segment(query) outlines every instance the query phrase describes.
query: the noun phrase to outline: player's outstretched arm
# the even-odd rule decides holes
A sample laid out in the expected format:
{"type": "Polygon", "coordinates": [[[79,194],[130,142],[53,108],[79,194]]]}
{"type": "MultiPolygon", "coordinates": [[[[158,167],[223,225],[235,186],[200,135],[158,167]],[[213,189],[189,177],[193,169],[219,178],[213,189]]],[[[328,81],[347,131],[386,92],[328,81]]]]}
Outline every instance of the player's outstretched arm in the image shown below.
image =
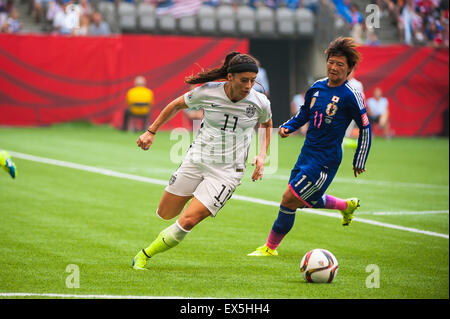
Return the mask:
{"type": "Polygon", "coordinates": [[[263,175],[265,162],[270,142],[271,135],[273,123],[272,125],[272,118],[268,122],[260,124],[259,135],[259,152],[257,156],[253,159],[252,165],[256,167],[252,175],[252,181],[257,181],[258,179],[262,179],[263,175]]]}
{"type": "Polygon", "coordinates": [[[164,108],[154,122],[150,126],[147,131],[141,134],[137,140],[137,145],[144,150],[148,150],[153,143],[157,130],[165,123],[175,116],[178,111],[188,107],[184,100],[184,96],[182,95],[171,102],[164,108]]]}
{"type": "Polygon", "coordinates": [[[290,134],[291,133],[289,129],[284,127],[280,127],[278,132],[281,137],[284,138],[288,137],[290,134]]]}

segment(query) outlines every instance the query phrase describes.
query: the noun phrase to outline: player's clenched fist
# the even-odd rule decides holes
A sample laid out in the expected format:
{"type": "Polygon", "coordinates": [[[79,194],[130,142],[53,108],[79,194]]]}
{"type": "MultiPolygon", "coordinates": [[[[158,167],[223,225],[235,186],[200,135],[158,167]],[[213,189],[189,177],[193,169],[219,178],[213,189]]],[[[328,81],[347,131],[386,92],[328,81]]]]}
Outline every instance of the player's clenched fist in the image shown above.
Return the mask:
{"type": "Polygon", "coordinates": [[[148,150],[152,144],[154,140],[154,135],[150,133],[148,131],[144,133],[137,139],[137,145],[144,150],[148,150]]]}
{"type": "Polygon", "coordinates": [[[285,138],[289,136],[290,134],[289,130],[288,128],[280,127],[279,130],[279,135],[283,138],[285,138]]]}

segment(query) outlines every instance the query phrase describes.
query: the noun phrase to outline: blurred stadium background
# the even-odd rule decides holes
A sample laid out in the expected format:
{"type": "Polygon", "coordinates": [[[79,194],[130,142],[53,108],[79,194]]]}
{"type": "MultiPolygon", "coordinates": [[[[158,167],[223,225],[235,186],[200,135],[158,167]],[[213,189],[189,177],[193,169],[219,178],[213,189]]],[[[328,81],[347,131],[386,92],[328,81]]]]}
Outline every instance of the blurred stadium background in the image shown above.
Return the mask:
{"type": "MultiPolygon", "coordinates": [[[[49,293],[74,293],[66,285],[66,265],[74,263],[82,267],[82,285],[76,293],[91,294],[250,298],[448,298],[448,132],[449,64],[448,1],[442,0],[277,0],[109,0],[0,0],[0,148],[9,150],[18,167],[19,177],[13,180],[3,173],[0,188],[0,298],[18,298],[49,293]],[[350,167],[352,152],[344,151],[343,166],[329,190],[338,196],[359,196],[364,204],[351,230],[343,229],[333,213],[299,214],[298,228],[280,248],[283,258],[270,261],[248,261],[246,254],[264,241],[276,213],[276,208],[303,139],[301,135],[278,143],[280,155],[277,174],[267,176],[262,183],[249,183],[248,172],[242,185],[219,217],[206,221],[181,249],[155,260],[154,276],[142,276],[131,270],[129,264],[136,251],[166,224],[154,214],[164,183],[177,166],[168,156],[174,143],[168,132],[158,133],[158,141],[150,153],[139,151],[135,144],[139,132],[119,132],[127,105],[126,95],[137,76],[142,75],[153,92],[155,103],[148,117],[153,120],[167,103],[190,89],[184,82],[185,77],[200,70],[217,66],[229,51],[238,51],[255,55],[267,73],[275,128],[291,116],[291,103],[315,81],[326,76],[323,51],[336,36],[352,36],[359,42],[363,60],[354,77],[362,83],[366,99],[372,97],[375,88],[380,87],[390,104],[392,139],[374,138],[367,174],[354,180],[350,167]],[[321,246],[335,253],[342,267],[337,281],[327,288],[302,285],[297,268],[303,252],[321,246]],[[365,266],[375,262],[382,270],[382,289],[367,289],[365,266]],[[269,201],[270,205],[244,201],[250,197],[269,201]]],[[[193,128],[193,123],[187,113],[181,112],[162,128],[168,131],[176,127],[193,128]]]]}
{"type": "MultiPolygon", "coordinates": [[[[214,1],[194,0],[1,0],[0,69],[0,125],[32,126],[79,120],[83,120],[120,126],[126,104],[125,97],[136,76],[143,75],[147,80],[147,86],[154,91],[155,105],[149,117],[154,118],[167,103],[190,88],[182,83],[185,76],[219,64],[226,53],[233,50],[250,53],[257,57],[267,72],[275,126],[280,125],[291,113],[289,106],[295,95],[304,93],[308,85],[325,75],[323,51],[331,40],[339,35],[352,36],[360,43],[363,60],[354,77],[362,83],[366,99],[372,96],[375,87],[380,87],[390,103],[392,131],[398,136],[448,136],[448,1],[442,0],[411,1],[331,0],[218,0],[214,1]],[[75,15],[80,27],[68,27],[66,22],[75,15]],[[94,27],[96,13],[100,13],[103,27],[94,27]],[[411,4],[411,18],[405,17],[411,4]],[[380,10],[374,11],[373,3],[380,10]]],[[[181,113],[164,128],[190,127],[191,121],[181,113]]]]}

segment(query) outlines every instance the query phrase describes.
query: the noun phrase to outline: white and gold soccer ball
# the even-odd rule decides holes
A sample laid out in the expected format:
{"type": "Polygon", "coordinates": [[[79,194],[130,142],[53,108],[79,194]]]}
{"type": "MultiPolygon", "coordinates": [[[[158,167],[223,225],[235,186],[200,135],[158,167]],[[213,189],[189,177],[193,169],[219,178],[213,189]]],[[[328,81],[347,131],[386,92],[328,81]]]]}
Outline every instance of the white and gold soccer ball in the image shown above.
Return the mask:
{"type": "Polygon", "coordinates": [[[330,251],[323,249],[313,249],[305,254],[301,261],[300,266],[300,271],[307,282],[316,283],[331,283],[337,274],[338,268],[338,262],[336,258],[330,251]]]}

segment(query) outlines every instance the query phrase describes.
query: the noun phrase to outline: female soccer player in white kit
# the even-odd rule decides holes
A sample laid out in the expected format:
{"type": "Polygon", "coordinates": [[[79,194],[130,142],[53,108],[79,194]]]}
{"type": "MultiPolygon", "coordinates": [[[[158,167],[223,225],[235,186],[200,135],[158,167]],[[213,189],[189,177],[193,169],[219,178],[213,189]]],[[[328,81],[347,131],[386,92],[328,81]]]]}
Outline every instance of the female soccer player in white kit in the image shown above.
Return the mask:
{"type": "Polygon", "coordinates": [[[272,124],[270,103],[266,96],[252,88],[258,72],[257,60],[250,55],[233,52],[227,55],[222,66],[187,78],[186,83],[193,84],[204,84],[179,97],[167,105],[145,133],[138,138],[137,145],[147,151],[154,140],[157,130],[180,110],[187,108],[204,110],[204,117],[198,134],[181,165],[171,178],[158,206],[157,214],[162,218],[168,220],[178,216],[188,201],[192,200],[173,225],[163,230],[148,247],[138,252],[132,263],[134,269],[145,270],[148,259],[159,253],[174,247],[189,233],[192,228],[208,216],[215,216],[232,195],[243,176],[249,148],[255,125],[259,122],[263,132],[260,136],[259,152],[253,161],[255,168],[252,177],[253,182],[262,178],[265,161],[270,139],[272,124]],[[220,80],[225,82],[213,82],[220,80]]]}

